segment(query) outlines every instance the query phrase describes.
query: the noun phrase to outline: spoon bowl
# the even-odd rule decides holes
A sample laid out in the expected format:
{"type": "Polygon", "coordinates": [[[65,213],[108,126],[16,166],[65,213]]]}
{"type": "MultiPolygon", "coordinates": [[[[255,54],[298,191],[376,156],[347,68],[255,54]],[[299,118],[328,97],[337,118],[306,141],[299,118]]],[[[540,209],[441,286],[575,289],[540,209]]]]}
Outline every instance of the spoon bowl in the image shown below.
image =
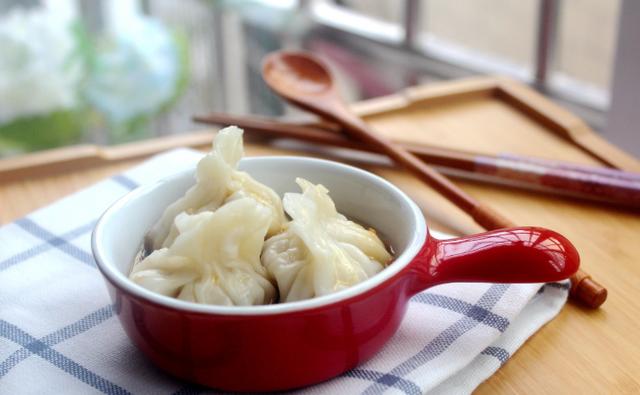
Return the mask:
{"type": "Polygon", "coordinates": [[[271,55],[266,58],[263,64],[263,74],[267,80],[274,82],[271,86],[276,86],[280,89],[278,93],[283,96],[294,98],[300,95],[310,95],[315,96],[322,95],[333,89],[333,80],[331,75],[327,70],[327,66],[323,64],[322,60],[315,58],[310,55],[304,56],[299,56],[299,54],[286,52],[271,55]]]}

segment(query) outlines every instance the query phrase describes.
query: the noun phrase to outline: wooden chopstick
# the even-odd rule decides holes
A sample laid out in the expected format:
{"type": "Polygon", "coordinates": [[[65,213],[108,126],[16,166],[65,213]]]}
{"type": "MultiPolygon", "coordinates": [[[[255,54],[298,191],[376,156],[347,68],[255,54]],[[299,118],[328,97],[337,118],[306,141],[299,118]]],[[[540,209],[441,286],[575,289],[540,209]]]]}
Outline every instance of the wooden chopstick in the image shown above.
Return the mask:
{"type": "MultiPolygon", "coordinates": [[[[473,152],[432,146],[421,143],[417,145],[413,143],[409,144],[401,142],[394,142],[410,149],[415,149],[418,153],[422,151],[427,152],[434,156],[433,162],[437,165],[435,157],[442,157],[444,161],[448,157],[459,155],[463,155],[464,160],[472,161],[478,158],[486,158],[495,161],[501,161],[506,160],[523,164],[534,164],[545,169],[554,170],[567,170],[574,171],[591,175],[595,174],[610,177],[616,179],[622,179],[634,181],[640,181],[640,172],[621,170],[615,167],[603,167],[591,165],[578,164],[564,161],[544,159],[535,157],[505,153],[497,155],[482,154],[473,152]]],[[[276,118],[272,118],[260,116],[247,115],[253,121],[264,121],[272,123],[274,127],[285,124],[285,125],[302,126],[311,128],[340,134],[345,137],[341,127],[334,123],[325,120],[311,121],[283,121],[276,118]]],[[[226,113],[214,113],[204,116],[206,118],[210,116],[219,117],[222,119],[243,121],[239,116],[226,113]]],[[[361,145],[350,142],[355,146],[361,147],[361,145]]],[[[469,168],[474,167],[469,164],[469,168]]],[[[204,120],[203,123],[209,123],[204,120]]],[[[197,116],[194,118],[201,118],[197,116]]]]}
{"type": "MultiPolygon", "coordinates": [[[[569,196],[633,208],[640,208],[640,174],[605,168],[601,168],[513,155],[493,156],[429,146],[401,143],[396,143],[427,163],[436,166],[455,175],[546,192],[553,194],[569,196]]],[[[232,124],[273,137],[290,138],[339,147],[381,153],[378,148],[360,142],[356,142],[340,132],[339,126],[324,122],[313,124],[282,122],[262,117],[250,116],[236,116],[225,113],[213,113],[206,115],[193,117],[194,121],[208,124],[227,125],[232,124]]]]}

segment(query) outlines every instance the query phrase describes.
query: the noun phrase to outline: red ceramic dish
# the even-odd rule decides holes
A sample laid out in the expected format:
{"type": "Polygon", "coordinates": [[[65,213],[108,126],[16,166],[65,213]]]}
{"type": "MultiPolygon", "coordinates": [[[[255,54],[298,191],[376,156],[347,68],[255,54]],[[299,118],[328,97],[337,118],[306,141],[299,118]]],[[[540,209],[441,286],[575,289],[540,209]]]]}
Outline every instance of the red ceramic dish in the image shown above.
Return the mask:
{"type": "Polygon", "coordinates": [[[518,228],[495,231],[463,238],[441,241],[430,237],[420,210],[407,196],[385,180],[359,169],[328,161],[304,158],[271,157],[246,159],[241,162],[242,168],[280,193],[297,190],[293,182],[296,175],[328,187],[340,211],[373,226],[393,245],[396,255],[393,263],[373,278],[341,292],[304,301],[264,306],[238,307],[199,305],[155,294],[129,281],[127,277],[135,254],[145,233],[167,205],[181,195],[193,182],[192,174],[184,173],[161,183],[136,190],[119,201],[104,214],[94,231],[92,245],[95,258],[106,279],[124,329],[133,342],[160,368],[180,378],[223,390],[238,391],[269,391],[289,389],[313,384],[333,377],[372,357],[396,331],[405,313],[408,299],[416,293],[436,284],[455,282],[545,282],[566,279],[578,270],[579,258],[575,249],[567,239],[552,231],[540,228],[518,228]]]}

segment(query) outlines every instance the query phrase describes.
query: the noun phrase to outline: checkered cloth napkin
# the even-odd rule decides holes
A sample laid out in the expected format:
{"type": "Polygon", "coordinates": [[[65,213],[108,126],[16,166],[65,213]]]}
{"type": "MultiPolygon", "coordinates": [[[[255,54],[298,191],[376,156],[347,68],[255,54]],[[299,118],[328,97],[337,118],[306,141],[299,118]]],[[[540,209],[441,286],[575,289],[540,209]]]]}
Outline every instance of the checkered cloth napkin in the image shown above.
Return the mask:
{"type": "MultiPolygon", "coordinates": [[[[115,316],[102,276],[96,268],[90,249],[90,234],[99,216],[114,201],[139,185],[156,181],[168,174],[194,166],[201,154],[188,150],[176,150],[156,157],[125,173],[111,178],[0,228],[0,394],[40,394],[51,393],[80,394],[98,393],[117,394],[183,394],[210,393],[207,389],[177,380],[159,371],[131,344],[115,316]]],[[[310,393],[359,393],[456,394],[469,393],[505,363],[524,341],[558,313],[567,300],[568,286],[566,282],[546,285],[460,284],[437,286],[417,295],[411,300],[407,314],[398,332],[374,358],[337,378],[299,391],[310,393]]]]}

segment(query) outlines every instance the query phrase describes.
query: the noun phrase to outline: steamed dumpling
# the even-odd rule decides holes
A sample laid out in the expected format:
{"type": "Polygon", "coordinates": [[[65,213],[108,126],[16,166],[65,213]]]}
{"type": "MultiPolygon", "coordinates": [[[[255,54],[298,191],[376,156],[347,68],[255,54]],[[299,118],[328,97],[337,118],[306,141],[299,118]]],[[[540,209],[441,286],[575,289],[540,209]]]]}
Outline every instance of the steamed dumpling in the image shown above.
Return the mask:
{"type": "Polygon", "coordinates": [[[382,270],[392,257],[374,231],[366,229],[338,213],[325,187],[321,185],[315,185],[299,177],[296,181],[302,190],[302,194],[296,193],[286,193],[283,200],[285,210],[292,219],[285,231],[270,238],[264,244],[261,260],[268,271],[276,280],[280,295],[280,302],[287,302],[311,298],[339,291],[365,280],[382,270]]]}
{"type": "Polygon", "coordinates": [[[272,210],[249,197],[236,199],[223,205],[213,212],[206,211],[196,214],[180,213],[175,219],[176,237],[168,246],[155,251],[133,267],[130,277],[133,281],[150,290],[164,295],[198,303],[222,305],[252,305],[272,303],[276,299],[277,292],[260,260],[260,256],[266,235],[273,218],[272,210]]]}
{"type": "Polygon", "coordinates": [[[242,130],[234,126],[230,126],[219,131],[214,140],[212,151],[198,162],[196,174],[196,184],[187,191],[184,196],[166,208],[162,216],[149,232],[145,241],[145,249],[149,252],[172,244],[177,235],[177,230],[173,220],[181,213],[191,214],[215,210],[227,202],[245,197],[250,197],[267,208],[269,212],[268,236],[273,235],[281,231],[286,220],[279,196],[270,188],[258,182],[246,173],[236,170],[239,161],[243,155],[242,130]]]}

